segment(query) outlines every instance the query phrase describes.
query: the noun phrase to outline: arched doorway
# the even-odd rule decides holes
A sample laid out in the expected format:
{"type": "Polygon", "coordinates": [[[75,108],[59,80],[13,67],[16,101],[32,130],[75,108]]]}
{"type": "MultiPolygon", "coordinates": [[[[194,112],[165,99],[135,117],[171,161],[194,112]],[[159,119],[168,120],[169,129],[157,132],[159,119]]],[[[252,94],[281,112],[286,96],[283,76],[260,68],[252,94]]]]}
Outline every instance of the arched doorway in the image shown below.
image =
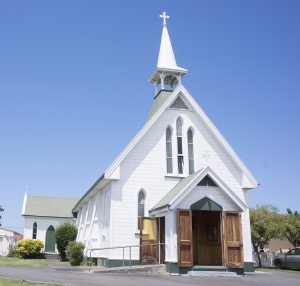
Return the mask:
{"type": "Polygon", "coordinates": [[[45,252],[55,252],[55,230],[53,226],[51,224],[46,231],[45,246],[45,252]]]}
{"type": "Polygon", "coordinates": [[[222,227],[221,223],[222,219],[222,207],[210,199],[206,197],[197,202],[191,205],[192,215],[192,224],[193,246],[193,258],[194,264],[203,265],[213,265],[218,266],[222,265],[222,227]]]}

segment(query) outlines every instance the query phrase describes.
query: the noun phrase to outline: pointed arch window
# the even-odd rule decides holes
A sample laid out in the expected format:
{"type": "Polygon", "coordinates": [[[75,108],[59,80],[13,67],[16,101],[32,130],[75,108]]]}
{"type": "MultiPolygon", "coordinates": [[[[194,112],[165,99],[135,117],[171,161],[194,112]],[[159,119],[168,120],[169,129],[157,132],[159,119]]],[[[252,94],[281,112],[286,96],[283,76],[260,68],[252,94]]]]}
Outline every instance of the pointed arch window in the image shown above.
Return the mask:
{"type": "Polygon", "coordinates": [[[177,154],[178,168],[178,172],[179,174],[183,174],[184,164],[183,150],[182,137],[182,121],[179,117],[176,122],[176,126],[177,140],[177,154]]]}
{"type": "Polygon", "coordinates": [[[33,224],[32,235],[32,239],[36,239],[37,235],[37,224],[35,221],[33,224]]]}
{"type": "Polygon", "coordinates": [[[188,143],[188,151],[189,167],[189,174],[193,174],[194,172],[194,151],[193,136],[193,132],[190,128],[187,133],[188,143]]]}
{"type": "Polygon", "coordinates": [[[145,215],[145,193],[142,189],[138,194],[138,229],[140,229],[140,225],[141,217],[142,219],[145,215]]]}
{"type": "Polygon", "coordinates": [[[167,173],[173,173],[173,164],[172,147],[172,131],[170,127],[169,126],[166,130],[166,159],[167,169],[167,173]]]}

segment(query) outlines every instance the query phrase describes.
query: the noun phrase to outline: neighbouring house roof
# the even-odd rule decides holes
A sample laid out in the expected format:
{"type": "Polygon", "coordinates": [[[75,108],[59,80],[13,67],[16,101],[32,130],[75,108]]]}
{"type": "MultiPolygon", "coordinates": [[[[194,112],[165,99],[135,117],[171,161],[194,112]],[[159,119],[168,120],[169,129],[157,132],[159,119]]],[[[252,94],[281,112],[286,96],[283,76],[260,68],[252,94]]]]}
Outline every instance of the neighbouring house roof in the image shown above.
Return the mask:
{"type": "MultiPolygon", "coordinates": [[[[10,232],[14,235],[23,236],[22,234],[13,230],[8,229],[1,226],[0,229],[0,233],[2,229],[2,231],[5,231],[10,232]]],[[[1,237],[1,233],[0,235],[1,237]]]]}
{"type": "Polygon", "coordinates": [[[78,202],[79,198],[54,197],[40,196],[32,196],[25,194],[24,200],[24,204],[22,214],[24,216],[52,217],[67,218],[73,218],[72,210],[76,203],[78,202]]]}
{"type": "Polygon", "coordinates": [[[187,177],[183,178],[149,211],[154,212],[166,207],[171,207],[181,198],[187,195],[187,193],[191,190],[208,174],[216,184],[226,195],[229,198],[241,209],[243,210],[248,207],[217,175],[210,167],[205,167],[187,177]]]}
{"type": "Polygon", "coordinates": [[[280,252],[282,249],[285,253],[286,252],[289,250],[294,248],[292,244],[286,239],[277,239],[271,238],[269,242],[265,244],[264,248],[265,252],[267,249],[271,252],[280,252]]]}

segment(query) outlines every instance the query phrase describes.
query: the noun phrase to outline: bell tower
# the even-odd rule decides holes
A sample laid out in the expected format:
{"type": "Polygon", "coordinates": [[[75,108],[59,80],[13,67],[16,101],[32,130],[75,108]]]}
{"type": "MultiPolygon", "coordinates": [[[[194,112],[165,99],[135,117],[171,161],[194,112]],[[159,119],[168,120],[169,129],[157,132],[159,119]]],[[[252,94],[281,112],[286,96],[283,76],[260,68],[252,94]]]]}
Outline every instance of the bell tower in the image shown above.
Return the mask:
{"type": "Polygon", "coordinates": [[[174,90],[175,86],[181,83],[181,79],[187,72],[187,70],[183,68],[177,66],[172,46],[167,28],[167,21],[170,17],[164,11],[160,16],[163,20],[163,26],[161,40],[159,55],[156,69],[149,80],[149,83],[153,83],[155,87],[155,95],[161,90],[174,90]]]}

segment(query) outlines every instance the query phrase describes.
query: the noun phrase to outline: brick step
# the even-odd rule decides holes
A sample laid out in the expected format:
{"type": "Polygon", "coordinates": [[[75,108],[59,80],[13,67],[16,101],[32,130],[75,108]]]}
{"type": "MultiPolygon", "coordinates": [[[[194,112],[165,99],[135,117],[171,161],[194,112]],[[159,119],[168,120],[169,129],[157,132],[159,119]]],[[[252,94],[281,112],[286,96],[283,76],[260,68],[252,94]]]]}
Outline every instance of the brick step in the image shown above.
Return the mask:
{"type": "Polygon", "coordinates": [[[58,260],[59,256],[58,253],[44,253],[46,259],[54,259],[58,260]]]}
{"type": "Polygon", "coordinates": [[[204,276],[209,277],[207,276],[218,277],[236,277],[238,274],[223,266],[207,266],[197,265],[193,267],[191,271],[188,272],[188,275],[193,276],[204,276]]]}
{"type": "Polygon", "coordinates": [[[237,277],[238,275],[237,273],[228,271],[190,271],[189,270],[188,275],[194,277],[198,276],[203,277],[237,277]]]}
{"type": "Polygon", "coordinates": [[[212,266],[200,265],[196,265],[194,266],[193,266],[191,271],[217,271],[224,272],[228,271],[228,268],[227,268],[223,266],[212,266]]]}

